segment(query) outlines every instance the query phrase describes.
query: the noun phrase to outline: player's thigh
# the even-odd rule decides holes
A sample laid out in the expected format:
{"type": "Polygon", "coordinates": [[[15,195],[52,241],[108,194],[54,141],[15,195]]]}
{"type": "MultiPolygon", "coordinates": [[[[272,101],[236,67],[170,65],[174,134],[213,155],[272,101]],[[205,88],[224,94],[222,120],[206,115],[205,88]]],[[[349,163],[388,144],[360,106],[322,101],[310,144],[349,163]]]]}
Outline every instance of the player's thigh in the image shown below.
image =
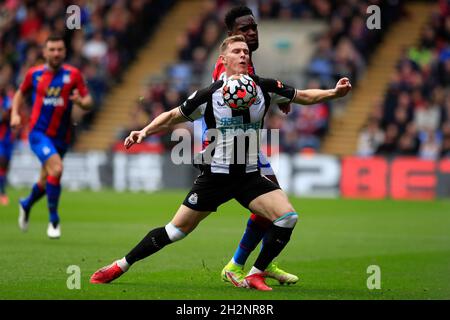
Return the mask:
{"type": "Polygon", "coordinates": [[[253,201],[263,195],[271,192],[276,190],[280,190],[280,187],[266,177],[261,175],[258,171],[254,173],[248,174],[241,178],[235,182],[234,194],[234,198],[244,207],[261,216],[268,217],[257,212],[254,212],[252,207],[250,205],[253,201]]]}
{"type": "Polygon", "coordinates": [[[175,215],[171,221],[171,223],[179,229],[184,233],[187,234],[194,230],[200,222],[210,214],[210,211],[197,211],[190,208],[182,204],[175,215]]]}
{"type": "Polygon", "coordinates": [[[32,132],[29,136],[29,140],[30,146],[32,150],[38,158],[44,167],[49,158],[58,153],[57,149],[52,140],[43,133],[39,132],[32,132]]]}
{"type": "Polygon", "coordinates": [[[261,195],[256,198],[250,202],[249,206],[250,210],[255,213],[260,215],[272,221],[276,220],[287,213],[295,211],[286,194],[280,189],[279,189],[261,195]]]}

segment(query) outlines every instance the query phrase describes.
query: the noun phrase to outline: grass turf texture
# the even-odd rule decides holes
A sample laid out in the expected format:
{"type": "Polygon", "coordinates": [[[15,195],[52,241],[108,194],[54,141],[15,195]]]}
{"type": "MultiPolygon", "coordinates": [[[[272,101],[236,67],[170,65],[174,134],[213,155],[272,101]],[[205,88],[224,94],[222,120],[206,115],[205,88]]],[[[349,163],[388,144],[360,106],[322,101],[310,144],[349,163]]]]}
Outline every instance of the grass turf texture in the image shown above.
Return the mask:
{"type": "MultiPolygon", "coordinates": [[[[183,199],[186,192],[128,193],[116,193],[112,191],[92,192],[64,192],[61,201],[62,239],[50,241],[46,235],[47,220],[46,199],[42,200],[33,208],[29,231],[21,234],[17,226],[17,200],[29,190],[10,190],[10,206],[0,208],[0,299],[231,299],[235,300],[254,299],[450,299],[450,201],[442,200],[431,202],[409,201],[375,201],[332,199],[290,199],[300,214],[300,220],[287,247],[277,259],[281,267],[300,276],[300,282],[292,286],[281,286],[269,279],[268,283],[274,287],[272,293],[236,288],[220,280],[220,271],[232,255],[246,225],[249,214],[234,201],[227,203],[209,217],[187,238],[134,265],[128,273],[109,285],[93,285],[89,283],[90,276],[97,269],[123,256],[152,228],[167,224],[183,199]],[[67,268],[72,264],[81,268],[81,290],[70,290],[66,288],[67,268]],[[367,290],[366,281],[370,275],[366,272],[368,265],[378,265],[381,269],[381,290],[367,290]]],[[[250,268],[257,255],[255,251],[249,259],[246,268],[250,268]]]]}

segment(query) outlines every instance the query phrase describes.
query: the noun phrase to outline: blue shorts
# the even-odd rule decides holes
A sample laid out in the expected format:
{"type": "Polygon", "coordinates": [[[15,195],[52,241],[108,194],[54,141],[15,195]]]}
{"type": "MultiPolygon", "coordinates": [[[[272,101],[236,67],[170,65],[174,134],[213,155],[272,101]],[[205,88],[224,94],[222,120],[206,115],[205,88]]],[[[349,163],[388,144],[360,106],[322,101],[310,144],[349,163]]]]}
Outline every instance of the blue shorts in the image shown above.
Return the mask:
{"type": "Polygon", "coordinates": [[[44,133],[36,131],[32,131],[29,135],[29,140],[30,146],[32,150],[36,155],[39,159],[43,165],[51,156],[55,154],[59,154],[63,158],[68,149],[68,145],[64,142],[49,137],[44,133]]]}
{"type": "Polygon", "coordinates": [[[0,157],[2,157],[6,158],[8,163],[12,156],[14,143],[9,140],[0,140],[0,157]]]}

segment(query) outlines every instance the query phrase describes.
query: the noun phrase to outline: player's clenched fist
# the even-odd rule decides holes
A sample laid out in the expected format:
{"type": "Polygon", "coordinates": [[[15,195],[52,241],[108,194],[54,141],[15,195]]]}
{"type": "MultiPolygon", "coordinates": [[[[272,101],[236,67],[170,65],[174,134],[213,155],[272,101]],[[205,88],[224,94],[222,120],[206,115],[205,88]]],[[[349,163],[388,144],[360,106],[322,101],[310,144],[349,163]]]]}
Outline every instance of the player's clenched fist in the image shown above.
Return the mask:
{"type": "Polygon", "coordinates": [[[335,88],[336,96],[338,97],[342,97],[346,95],[351,89],[352,87],[350,82],[348,78],[341,78],[337,83],[335,88]]]}
{"type": "Polygon", "coordinates": [[[16,128],[20,127],[21,123],[21,119],[20,115],[13,113],[11,115],[10,124],[11,128],[15,129],[16,128]]]}
{"type": "Polygon", "coordinates": [[[124,146],[128,149],[129,148],[134,144],[137,143],[141,143],[146,136],[144,132],[142,130],[140,131],[132,131],[129,135],[125,140],[124,142],[124,146]]]}

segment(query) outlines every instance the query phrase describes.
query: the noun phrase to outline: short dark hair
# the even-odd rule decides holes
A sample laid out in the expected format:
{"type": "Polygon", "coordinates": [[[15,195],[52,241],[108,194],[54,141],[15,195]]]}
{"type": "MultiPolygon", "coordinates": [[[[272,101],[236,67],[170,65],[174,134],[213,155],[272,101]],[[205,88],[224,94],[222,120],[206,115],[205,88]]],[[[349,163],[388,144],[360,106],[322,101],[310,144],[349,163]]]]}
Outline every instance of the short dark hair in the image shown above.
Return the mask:
{"type": "Polygon", "coordinates": [[[46,38],[48,39],[46,39],[44,44],[46,45],[48,42],[63,41],[64,43],[64,37],[62,35],[58,34],[51,34],[51,35],[46,38]]]}
{"type": "Polygon", "coordinates": [[[253,13],[252,11],[249,7],[245,6],[240,6],[232,8],[226,15],[225,18],[225,22],[226,26],[229,31],[232,31],[234,27],[236,19],[243,16],[252,15],[253,17],[253,13]]]}

